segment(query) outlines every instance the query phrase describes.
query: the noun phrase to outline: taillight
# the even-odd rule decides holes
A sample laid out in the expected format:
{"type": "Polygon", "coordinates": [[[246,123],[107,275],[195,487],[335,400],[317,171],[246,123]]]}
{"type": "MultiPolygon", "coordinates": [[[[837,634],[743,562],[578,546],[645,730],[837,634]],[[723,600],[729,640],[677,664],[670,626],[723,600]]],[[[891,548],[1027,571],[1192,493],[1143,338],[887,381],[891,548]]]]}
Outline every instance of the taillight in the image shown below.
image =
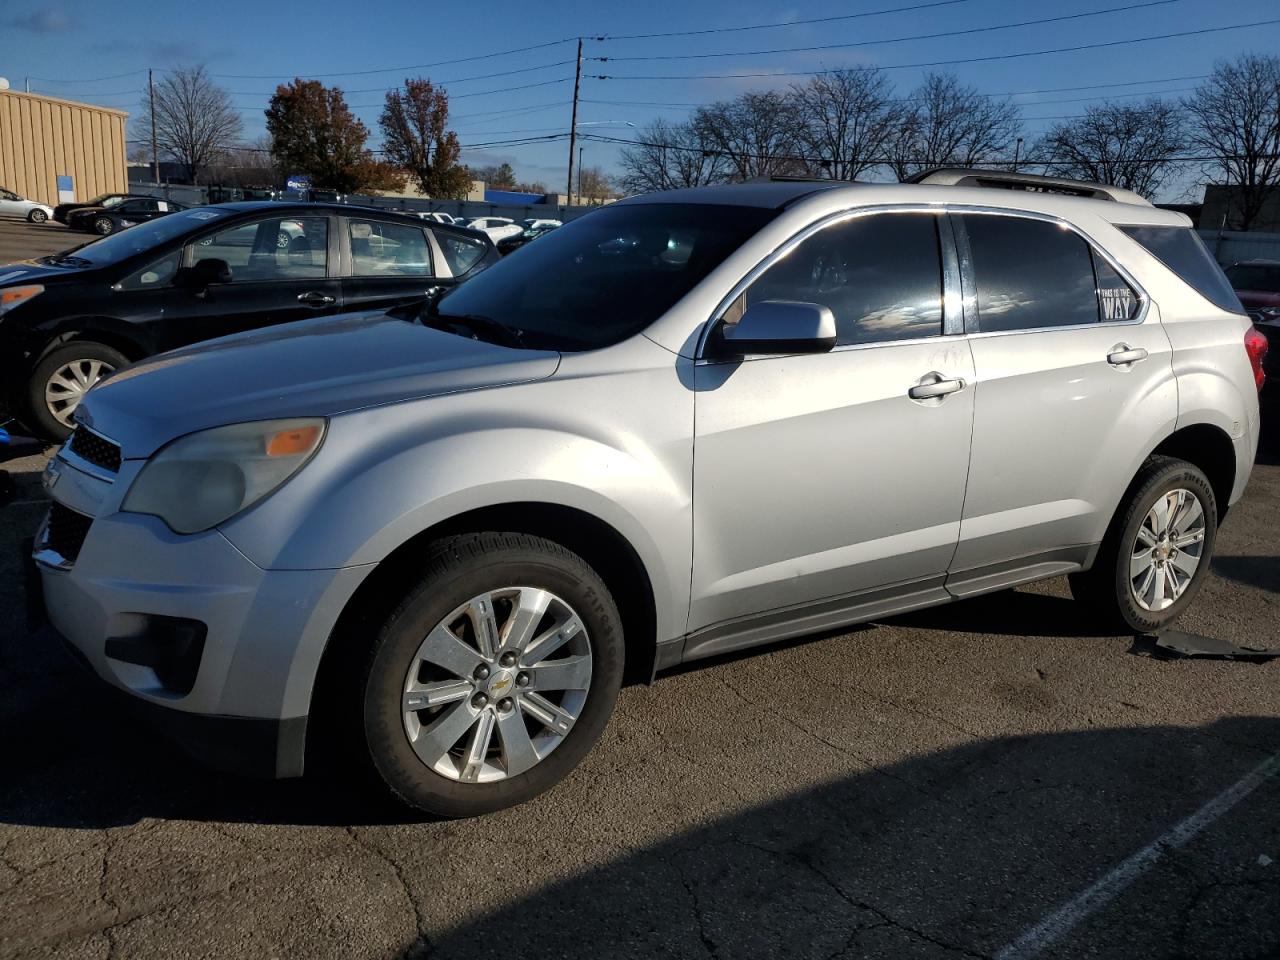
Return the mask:
{"type": "Polygon", "coordinates": [[[1245,334],[1244,345],[1253,373],[1257,389],[1261,392],[1265,379],[1263,363],[1269,347],[1268,339],[1256,327],[1250,326],[1245,334]]]}

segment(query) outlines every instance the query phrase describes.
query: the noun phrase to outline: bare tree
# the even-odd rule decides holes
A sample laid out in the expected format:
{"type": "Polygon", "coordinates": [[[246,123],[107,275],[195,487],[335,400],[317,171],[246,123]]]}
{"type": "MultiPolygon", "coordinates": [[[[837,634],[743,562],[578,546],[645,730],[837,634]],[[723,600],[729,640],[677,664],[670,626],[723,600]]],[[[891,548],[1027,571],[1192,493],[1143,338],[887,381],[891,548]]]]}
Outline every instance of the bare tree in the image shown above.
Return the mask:
{"type": "Polygon", "coordinates": [[[1209,168],[1221,175],[1232,191],[1228,209],[1235,214],[1234,225],[1243,230],[1250,228],[1260,212],[1268,192],[1280,183],[1280,57],[1273,55],[1244,54],[1232,62],[1219,62],[1210,77],[1184,103],[1190,122],[1189,140],[1191,145],[1215,157],[1209,168]]]}
{"type": "Polygon", "coordinates": [[[1083,117],[1056,125],[1037,143],[1033,153],[1044,161],[1047,173],[1115,185],[1152,198],[1167,180],[1176,163],[1172,158],[1183,146],[1182,115],[1176,104],[1154,98],[1137,105],[1122,105],[1111,103],[1089,107],[1083,117]]]}
{"type": "Polygon", "coordinates": [[[974,87],[962,85],[954,74],[930,73],[908,100],[908,109],[898,136],[893,139],[891,150],[891,166],[900,181],[924,169],[940,166],[960,166],[969,167],[992,163],[1005,154],[1018,135],[1021,124],[1018,108],[1011,100],[984,96],[974,87]]]}
{"type": "Polygon", "coordinates": [[[215,85],[201,65],[169,72],[154,84],[154,104],[135,122],[146,127],[141,139],[150,142],[150,110],[154,108],[157,145],[160,153],[182,164],[193,184],[225,152],[235,144],[242,132],[241,120],[226,90],[215,85]]]}
{"type": "Polygon", "coordinates": [[[616,196],[609,178],[601,167],[585,166],[580,169],[578,195],[579,203],[598,204],[604,200],[616,196]]]}
{"type": "Polygon", "coordinates": [[[384,108],[379,121],[384,136],[384,151],[390,162],[412,173],[420,192],[429,197],[465,198],[470,184],[470,175],[458,161],[461,150],[456,134],[447,129],[449,105],[447,92],[427,79],[406,79],[403,91],[395,90],[386,93],[384,108]]]}
{"type": "Polygon", "coordinates": [[[892,99],[893,87],[884,72],[876,68],[861,67],[820,74],[791,89],[791,98],[796,116],[799,120],[798,139],[804,153],[820,161],[812,172],[834,179],[852,180],[868,170],[882,165],[907,113],[902,104],[892,99]]]}
{"type": "Polygon", "coordinates": [[[640,129],[635,146],[627,146],[621,151],[619,161],[622,171],[617,183],[626,193],[635,194],[687,187],[695,187],[721,182],[726,178],[727,163],[724,158],[713,152],[713,146],[704,136],[702,131],[692,123],[676,123],[659,118],[640,129]]]}
{"type": "Polygon", "coordinates": [[[703,140],[714,150],[723,154],[728,162],[731,179],[742,180],[773,175],[799,174],[805,172],[805,164],[799,156],[798,119],[792,98],[778,91],[744,93],[732,101],[724,101],[700,108],[695,112],[692,122],[703,140]]]}

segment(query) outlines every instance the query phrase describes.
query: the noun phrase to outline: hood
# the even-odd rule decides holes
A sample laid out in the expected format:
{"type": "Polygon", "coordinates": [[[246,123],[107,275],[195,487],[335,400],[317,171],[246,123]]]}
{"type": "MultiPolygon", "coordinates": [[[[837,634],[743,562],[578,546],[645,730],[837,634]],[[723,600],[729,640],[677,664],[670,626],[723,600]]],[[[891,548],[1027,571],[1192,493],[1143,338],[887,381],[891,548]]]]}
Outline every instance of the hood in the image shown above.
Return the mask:
{"type": "Polygon", "coordinates": [[[375,312],[301,321],[262,332],[232,336],[161,355],[132,366],[95,386],[79,407],[76,418],[119,442],[125,459],[145,458],[171,439],[199,430],[231,423],[274,418],[334,415],[363,407],[548,377],[559,367],[558,352],[522,350],[474,340],[375,312]]]}
{"type": "Polygon", "coordinates": [[[52,281],[57,281],[80,275],[93,267],[86,265],[68,265],[54,266],[41,263],[35,260],[26,260],[0,265],[0,287],[38,283],[43,284],[52,281]]]}
{"type": "Polygon", "coordinates": [[[110,208],[103,206],[78,205],[69,211],[69,215],[74,216],[91,215],[110,210],[110,208]]]}

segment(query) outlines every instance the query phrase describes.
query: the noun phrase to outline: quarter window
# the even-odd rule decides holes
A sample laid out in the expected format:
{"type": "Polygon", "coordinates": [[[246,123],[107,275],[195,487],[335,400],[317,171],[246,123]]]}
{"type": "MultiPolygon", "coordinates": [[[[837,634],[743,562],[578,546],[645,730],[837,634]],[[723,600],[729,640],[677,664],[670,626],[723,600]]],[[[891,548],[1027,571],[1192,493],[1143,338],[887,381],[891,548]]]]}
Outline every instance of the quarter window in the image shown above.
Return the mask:
{"type": "Polygon", "coordinates": [[[486,253],[486,244],[481,240],[439,230],[435,235],[447,263],[453,276],[458,277],[470,270],[486,253]]]}
{"type": "Polygon", "coordinates": [[[936,215],[907,213],[861,216],[824,228],[799,244],[759,277],[725,316],[731,322],[753,303],[768,300],[787,300],[814,303],[830,308],[836,320],[838,345],[878,342],[942,335],[942,278],[936,215]]]}
{"type": "Polygon", "coordinates": [[[348,225],[352,257],[352,275],[359,277],[400,276],[430,276],[432,272],[431,258],[424,230],[416,227],[375,221],[351,220],[348,225]]]}
{"type": "Polygon", "coordinates": [[[1105,259],[1095,251],[1091,251],[1093,259],[1100,317],[1103,322],[1114,322],[1135,319],[1139,308],[1139,301],[1135,292],[1105,259]]]}

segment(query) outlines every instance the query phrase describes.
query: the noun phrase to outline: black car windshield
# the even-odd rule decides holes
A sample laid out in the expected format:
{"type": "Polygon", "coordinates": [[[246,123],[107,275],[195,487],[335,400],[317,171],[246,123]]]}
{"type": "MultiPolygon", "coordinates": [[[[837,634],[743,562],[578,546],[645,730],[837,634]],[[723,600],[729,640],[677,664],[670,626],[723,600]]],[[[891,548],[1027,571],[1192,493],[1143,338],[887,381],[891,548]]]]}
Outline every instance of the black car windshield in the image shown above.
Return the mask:
{"type": "Polygon", "coordinates": [[[1250,291],[1274,293],[1280,293],[1280,265],[1258,264],[1236,264],[1225,270],[1233,288],[1238,291],[1250,291]]]}
{"type": "Polygon", "coordinates": [[[96,267],[117,263],[204,226],[226,214],[216,208],[197,208],[157,218],[66,251],[84,259],[96,267]]]}
{"type": "Polygon", "coordinates": [[[752,235],[777,215],[773,209],[719,205],[656,203],[607,206],[548,233],[518,255],[506,258],[440,299],[437,312],[444,317],[482,317],[516,331],[528,346],[572,351],[593,349],[619,342],[648,327],[752,235]]]}

